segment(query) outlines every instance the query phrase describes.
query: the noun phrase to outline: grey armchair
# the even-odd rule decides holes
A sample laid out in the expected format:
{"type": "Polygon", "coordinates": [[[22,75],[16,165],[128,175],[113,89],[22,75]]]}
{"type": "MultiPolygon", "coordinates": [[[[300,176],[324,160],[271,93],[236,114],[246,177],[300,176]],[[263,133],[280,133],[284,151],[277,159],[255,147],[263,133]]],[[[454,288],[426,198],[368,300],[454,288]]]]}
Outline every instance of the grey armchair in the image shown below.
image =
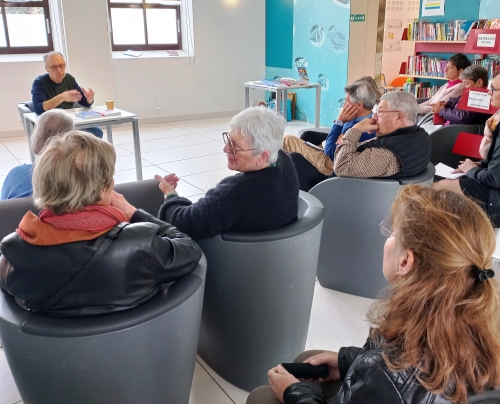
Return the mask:
{"type": "Polygon", "coordinates": [[[208,270],[198,353],[209,366],[227,381],[247,391],[267,382],[267,371],[278,363],[287,361],[304,350],[305,346],[314,289],[323,215],[323,205],[312,195],[300,192],[298,220],[280,229],[257,233],[227,233],[208,239],[197,241],[207,257],[208,270]]]}
{"type": "Polygon", "coordinates": [[[389,179],[331,178],[316,185],[308,192],[318,198],[324,206],[325,211],[317,274],[320,284],[324,287],[355,295],[371,298],[376,298],[387,284],[382,272],[383,248],[386,239],[380,235],[379,223],[389,216],[391,206],[401,185],[413,183],[428,185],[432,183],[435,171],[434,166],[430,163],[426,170],[419,175],[398,181],[389,179]]]}

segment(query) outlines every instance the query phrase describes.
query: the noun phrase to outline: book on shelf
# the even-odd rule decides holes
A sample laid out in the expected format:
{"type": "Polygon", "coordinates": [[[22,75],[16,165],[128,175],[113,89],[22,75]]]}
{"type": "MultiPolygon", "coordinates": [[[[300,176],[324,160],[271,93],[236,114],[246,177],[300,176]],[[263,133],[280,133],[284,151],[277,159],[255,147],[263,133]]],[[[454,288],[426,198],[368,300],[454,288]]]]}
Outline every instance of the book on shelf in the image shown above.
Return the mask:
{"type": "Polygon", "coordinates": [[[78,118],[85,119],[102,118],[103,115],[95,111],[83,111],[76,113],[76,115],[78,118]]]}
{"type": "Polygon", "coordinates": [[[431,86],[431,82],[408,82],[403,84],[403,91],[409,92],[413,94],[418,98],[430,98],[438,91],[439,87],[437,86],[431,86]]]}
{"type": "Polygon", "coordinates": [[[407,40],[414,41],[465,41],[470,28],[475,22],[477,26],[477,21],[457,20],[453,20],[446,22],[432,22],[425,20],[421,20],[415,19],[409,24],[406,32],[407,40]]]}
{"type": "Polygon", "coordinates": [[[500,75],[500,60],[496,59],[484,58],[482,59],[476,59],[472,62],[475,64],[483,66],[488,72],[489,77],[489,81],[493,80],[499,73],[500,75]]]}
{"type": "Polygon", "coordinates": [[[418,55],[414,56],[408,56],[405,74],[419,76],[423,76],[444,77],[447,61],[439,58],[431,57],[424,55],[418,55]]]}

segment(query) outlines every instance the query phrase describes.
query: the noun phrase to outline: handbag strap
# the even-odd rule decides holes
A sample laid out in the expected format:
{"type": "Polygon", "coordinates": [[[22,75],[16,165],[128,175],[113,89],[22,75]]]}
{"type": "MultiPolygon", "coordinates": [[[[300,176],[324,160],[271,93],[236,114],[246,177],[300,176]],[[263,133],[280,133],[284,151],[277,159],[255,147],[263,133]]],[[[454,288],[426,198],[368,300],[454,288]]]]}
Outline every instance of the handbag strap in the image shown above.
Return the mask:
{"type": "Polygon", "coordinates": [[[32,312],[41,313],[45,312],[59,301],[69,292],[71,288],[85,276],[94,265],[104,254],[113,241],[117,238],[120,233],[129,223],[123,222],[115,226],[106,234],[104,239],[91,257],[79,271],[49,299],[43,304],[39,308],[31,310],[32,312]]]}

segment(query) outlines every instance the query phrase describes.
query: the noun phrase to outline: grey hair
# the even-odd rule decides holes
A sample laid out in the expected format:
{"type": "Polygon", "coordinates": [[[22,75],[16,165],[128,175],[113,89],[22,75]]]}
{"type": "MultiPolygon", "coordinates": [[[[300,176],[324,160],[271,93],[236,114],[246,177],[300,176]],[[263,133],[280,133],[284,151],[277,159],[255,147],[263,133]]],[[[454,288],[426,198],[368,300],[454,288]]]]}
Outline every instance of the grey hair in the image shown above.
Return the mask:
{"type": "Polygon", "coordinates": [[[362,82],[366,82],[372,89],[376,96],[376,103],[377,105],[380,100],[381,95],[380,88],[372,76],[362,76],[362,77],[356,80],[355,83],[362,82]]]}
{"type": "Polygon", "coordinates": [[[31,139],[31,148],[34,154],[39,154],[49,139],[56,135],[64,133],[74,129],[74,119],[67,113],[60,109],[53,109],[46,112],[41,115],[36,124],[31,139]]]}
{"type": "Polygon", "coordinates": [[[489,77],[487,69],[482,66],[478,65],[471,65],[462,71],[459,77],[462,80],[470,80],[476,83],[481,78],[483,82],[483,88],[488,86],[489,77]]]}
{"type": "Polygon", "coordinates": [[[402,91],[393,91],[385,94],[381,97],[381,101],[383,100],[387,102],[390,110],[401,111],[406,119],[413,124],[415,124],[417,120],[418,110],[418,106],[417,101],[414,95],[408,92],[402,91]]]}
{"type": "Polygon", "coordinates": [[[381,97],[378,89],[375,90],[372,84],[365,79],[361,80],[358,80],[350,85],[345,87],[344,90],[350,97],[350,98],[353,103],[360,102],[362,103],[365,109],[372,110],[377,101],[381,97]]]}
{"type": "Polygon", "coordinates": [[[64,55],[62,53],[55,51],[51,51],[43,55],[43,61],[45,66],[47,66],[47,61],[50,56],[54,55],[58,55],[62,57],[64,60],[64,55]]]}
{"type": "Polygon", "coordinates": [[[264,107],[251,107],[242,111],[233,117],[230,123],[231,130],[240,130],[242,135],[248,137],[251,142],[254,156],[266,151],[269,153],[268,163],[273,164],[277,161],[278,155],[278,151],[281,149],[283,140],[286,123],[285,119],[280,115],[271,110],[264,107]]]}

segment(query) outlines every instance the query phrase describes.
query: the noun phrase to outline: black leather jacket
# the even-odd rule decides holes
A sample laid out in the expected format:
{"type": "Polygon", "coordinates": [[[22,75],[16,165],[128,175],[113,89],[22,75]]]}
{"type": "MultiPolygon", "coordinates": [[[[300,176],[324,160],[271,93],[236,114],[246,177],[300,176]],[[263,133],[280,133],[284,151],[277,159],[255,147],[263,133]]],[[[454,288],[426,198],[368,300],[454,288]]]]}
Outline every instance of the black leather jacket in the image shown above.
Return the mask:
{"type": "MultiPolygon", "coordinates": [[[[172,282],[193,271],[202,255],[201,249],[186,235],[180,232],[173,226],[158,219],[142,210],[137,210],[131,219],[130,224],[124,228],[102,256],[82,279],[57,303],[45,313],[50,316],[65,317],[81,317],[119,311],[135,307],[154,297],[161,290],[162,284],[172,282]]],[[[28,309],[36,309],[58,291],[89,259],[101,244],[105,235],[89,241],[81,241],[50,246],[37,246],[26,243],[15,232],[3,239],[0,245],[0,287],[2,291],[15,297],[19,304],[28,309]]]]}
{"type": "MultiPolygon", "coordinates": [[[[436,404],[451,403],[443,396],[430,393],[420,384],[416,377],[416,369],[412,368],[399,372],[393,372],[389,370],[382,356],[382,348],[368,339],[363,348],[351,347],[344,347],[340,349],[338,362],[341,377],[343,384],[338,394],[329,400],[328,404],[436,404]]],[[[291,384],[284,392],[284,404],[325,404],[327,401],[320,386],[306,382],[291,384]]],[[[492,391],[493,397],[488,396],[489,400],[484,401],[478,396],[468,402],[498,403],[498,391],[492,391]]]]}

